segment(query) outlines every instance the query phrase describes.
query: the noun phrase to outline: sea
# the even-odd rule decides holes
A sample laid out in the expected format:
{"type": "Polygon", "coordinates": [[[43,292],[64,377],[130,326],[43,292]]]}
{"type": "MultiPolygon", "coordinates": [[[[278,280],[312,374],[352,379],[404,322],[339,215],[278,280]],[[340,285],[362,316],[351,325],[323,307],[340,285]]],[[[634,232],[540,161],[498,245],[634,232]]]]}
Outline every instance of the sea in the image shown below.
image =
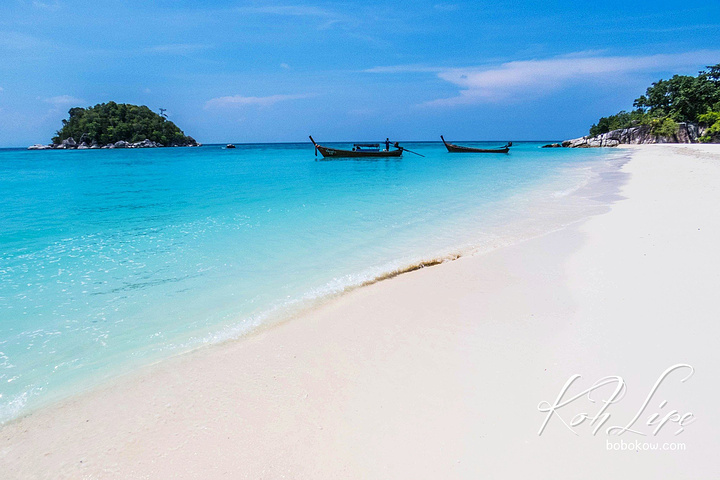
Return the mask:
{"type": "MultiPolygon", "coordinates": [[[[229,150],[222,145],[182,148],[39,151],[0,148],[0,424],[151,363],[207,345],[242,337],[311,309],[349,291],[418,268],[423,268],[470,254],[478,254],[555,230],[607,208],[610,196],[597,193],[624,161],[623,151],[611,149],[540,148],[541,143],[517,142],[507,154],[449,154],[440,142],[402,143],[408,149],[402,158],[325,160],[307,144],[245,144],[229,150]]],[[[464,142],[469,145],[496,147],[503,143],[464,142]]]]}

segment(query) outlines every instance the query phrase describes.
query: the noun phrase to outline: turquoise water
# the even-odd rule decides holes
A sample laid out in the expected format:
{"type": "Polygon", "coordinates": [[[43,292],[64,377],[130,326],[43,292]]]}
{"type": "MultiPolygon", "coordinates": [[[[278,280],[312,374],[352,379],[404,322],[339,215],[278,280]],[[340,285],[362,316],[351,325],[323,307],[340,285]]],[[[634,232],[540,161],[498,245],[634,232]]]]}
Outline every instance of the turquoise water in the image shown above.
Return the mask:
{"type": "Polygon", "coordinates": [[[508,227],[540,202],[560,197],[586,183],[598,166],[608,162],[608,155],[598,150],[538,149],[539,144],[519,143],[506,155],[449,155],[440,144],[420,143],[405,146],[426,155],[425,159],[408,153],[402,159],[317,161],[311,144],[246,145],[230,151],[219,146],[168,149],[56,151],[0,150],[0,422],[12,418],[32,407],[131,368],[206,343],[235,337],[340,292],[417,263],[472,249],[490,247],[520,233],[508,227]]]}

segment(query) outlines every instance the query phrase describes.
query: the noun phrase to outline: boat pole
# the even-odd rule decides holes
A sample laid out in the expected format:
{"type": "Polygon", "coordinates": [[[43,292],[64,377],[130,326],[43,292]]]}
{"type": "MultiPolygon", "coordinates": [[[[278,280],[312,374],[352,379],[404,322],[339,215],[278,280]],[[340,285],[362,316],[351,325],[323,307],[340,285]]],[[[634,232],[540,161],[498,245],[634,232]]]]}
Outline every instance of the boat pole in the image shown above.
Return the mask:
{"type": "Polygon", "coordinates": [[[416,152],[409,150],[403,147],[400,148],[404,149],[402,150],[422,157],[425,158],[425,156],[416,152]]]}

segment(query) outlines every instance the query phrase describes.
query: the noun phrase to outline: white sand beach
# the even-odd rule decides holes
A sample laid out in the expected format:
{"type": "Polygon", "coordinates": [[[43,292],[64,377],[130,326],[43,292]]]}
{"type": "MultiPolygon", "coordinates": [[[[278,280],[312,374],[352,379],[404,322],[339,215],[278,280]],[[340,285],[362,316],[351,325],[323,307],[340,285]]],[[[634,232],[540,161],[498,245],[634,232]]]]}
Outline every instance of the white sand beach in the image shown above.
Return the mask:
{"type": "MultiPolygon", "coordinates": [[[[518,244],[402,275],[349,293],[309,313],[242,339],[202,349],[155,364],[103,387],[37,411],[0,428],[0,478],[282,478],[298,479],[379,478],[406,479],[473,478],[718,478],[720,465],[715,456],[720,447],[720,412],[716,399],[720,360],[718,316],[720,304],[720,145],[650,145],[627,147],[633,157],[621,168],[628,178],[608,211],[554,232],[518,244]],[[570,431],[557,416],[550,419],[542,435],[538,434],[546,415],[537,408],[542,401],[553,402],[567,380],[576,373],[583,376],[570,388],[574,395],[605,376],[622,376],[628,386],[624,398],[608,407],[609,420],[594,436],[588,419],[570,431]],[[633,426],[648,435],[608,436],[605,428],[630,422],[663,371],[676,364],[691,364],[695,375],[680,383],[688,371],[670,374],[633,426]],[[646,420],[655,411],[662,417],[672,410],[695,417],[677,436],[678,422],[669,422],[654,436],[646,420]],[[608,450],[607,442],[683,443],[678,451],[608,450]]],[[[565,422],[582,411],[593,417],[608,396],[605,389],[591,403],[584,396],[561,410],[565,422]]]]}

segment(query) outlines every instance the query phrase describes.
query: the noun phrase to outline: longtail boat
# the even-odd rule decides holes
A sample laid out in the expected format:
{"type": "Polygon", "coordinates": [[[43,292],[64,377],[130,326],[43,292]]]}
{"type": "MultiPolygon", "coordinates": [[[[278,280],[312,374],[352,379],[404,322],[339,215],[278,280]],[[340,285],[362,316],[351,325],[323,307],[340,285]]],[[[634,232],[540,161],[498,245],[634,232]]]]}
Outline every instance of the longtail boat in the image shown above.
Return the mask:
{"type": "Polygon", "coordinates": [[[354,144],[352,150],[346,150],[327,147],[317,144],[311,136],[309,137],[316,150],[316,156],[318,151],[326,158],[358,158],[356,157],[368,158],[399,157],[403,155],[404,148],[399,146],[397,142],[393,145],[397,148],[393,150],[384,150],[380,149],[380,144],[354,144]]]}
{"type": "Polygon", "coordinates": [[[499,148],[489,149],[474,148],[470,147],[461,146],[446,142],[443,136],[441,134],[441,138],[445,146],[450,153],[509,153],[509,148],[512,146],[512,142],[508,142],[505,146],[499,148]]]}

